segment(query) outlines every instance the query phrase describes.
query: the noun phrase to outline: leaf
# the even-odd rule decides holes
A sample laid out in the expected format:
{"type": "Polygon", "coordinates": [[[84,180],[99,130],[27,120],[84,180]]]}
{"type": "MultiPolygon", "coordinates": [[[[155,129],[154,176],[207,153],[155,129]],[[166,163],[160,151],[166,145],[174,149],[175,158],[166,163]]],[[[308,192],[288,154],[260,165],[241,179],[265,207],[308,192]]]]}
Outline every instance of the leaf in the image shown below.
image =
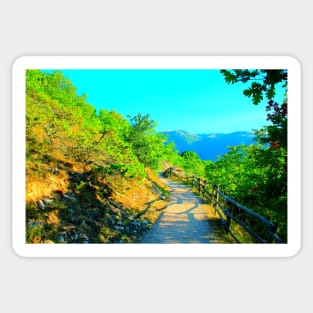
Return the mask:
{"type": "Polygon", "coordinates": [[[254,95],[253,98],[253,102],[256,106],[257,105],[263,100],[263,96],[262,93],[258,93],[254,95]]]}
{"type": "Polygon", "coordinates": [[[233,83],[237,82],[237,75],[236,75],[232,73],[228,70],[221,70],[220,72],[224,75],[225,81],[228,84],[235,84],[233,83]]]}
{"type": "Polygon", "coordinates": [[[244,90],[243,93],[245,96],[250,97],[251,97],[253,93],[251,88],[244,90]]]}
{"type": "Polygon", "coordinates": [[[272,86],[266,91],[266,95],[269,100],[273,99],[274,98],[276,93],[275,92],[274,86],[272,86]]]}

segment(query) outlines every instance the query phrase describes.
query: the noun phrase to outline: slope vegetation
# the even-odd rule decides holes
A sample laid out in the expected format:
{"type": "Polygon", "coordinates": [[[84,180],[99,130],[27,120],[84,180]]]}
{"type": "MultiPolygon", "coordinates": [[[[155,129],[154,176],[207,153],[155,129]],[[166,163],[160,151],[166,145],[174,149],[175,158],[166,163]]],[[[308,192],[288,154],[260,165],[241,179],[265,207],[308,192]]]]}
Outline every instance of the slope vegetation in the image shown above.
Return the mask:
{"type": "Polygon", "coordinates": [[[139,116],[131,123],[115,112],[102,110],[97,114],[92,105],[86,103],[86,96],[77,96],[75,88],[59,71],[49,74],[36,70],[28,70],[26,78],[27,91],[26,102],[26,243],[87,243],[134,242],[154,222],[165,203],[159,196],[166,194],[166,186],[159,181],[154,172],[159,167],[161,152],[154,149],[153,153],[144,153],[145,159],[141,158],[134,144],[142,143],[163,147],[163,138],[154,133],[151,123],[147,117],[139,116]]]}

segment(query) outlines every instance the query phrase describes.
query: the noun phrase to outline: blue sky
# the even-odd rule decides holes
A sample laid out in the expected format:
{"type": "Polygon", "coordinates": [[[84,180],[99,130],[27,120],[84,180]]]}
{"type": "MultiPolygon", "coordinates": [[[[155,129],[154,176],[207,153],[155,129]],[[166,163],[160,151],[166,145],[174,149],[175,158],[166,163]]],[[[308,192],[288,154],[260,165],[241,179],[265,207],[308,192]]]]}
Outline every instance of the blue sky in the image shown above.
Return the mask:
{"type": "Polygon", "coordinates": [[[134,116],[138,113],[150,114],[150,118],[157,121],[157,131],[176,130],[184,130],[195,134],[220,132],[227,133],[238,131],[249,131],[260,128],[266,124],[265,102],[255,107],[250,99],[244,96],[241,92],[248,86],[243,84],[227,85],[222,74],[217,70],[62,70],[65,76],[71,80],[77,89],[78,94],[87,93],[87,101],[98,110],[101,108],[116,111],[125,117],[129,114],[134,116]]]}

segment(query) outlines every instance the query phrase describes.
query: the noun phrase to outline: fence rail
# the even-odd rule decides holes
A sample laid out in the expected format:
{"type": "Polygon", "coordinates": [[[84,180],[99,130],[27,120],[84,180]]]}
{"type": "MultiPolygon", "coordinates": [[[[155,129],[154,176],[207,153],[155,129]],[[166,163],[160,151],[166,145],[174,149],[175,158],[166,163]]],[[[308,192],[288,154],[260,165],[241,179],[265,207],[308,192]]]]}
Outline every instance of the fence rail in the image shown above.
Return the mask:
{"type": "Polygon", "coordinates": [[[186,177],[183,172],[176,168],[168,168],[165,172],[166,176],[177,179],[191,186],[197,190],[202,198],[212,204],[216,214],[219,216],[223,227],[226,233],[231,235],[237,243],[242,243],[231,226],[233,222],[238,224],[255,239],[256,242],[261,243],[285,243],[277,234],[277,225],[269,221],[264,217],[234,200],[232,197],[228,196],[221,191],[218,186],[200,178],[193,176],[186,177]]]}

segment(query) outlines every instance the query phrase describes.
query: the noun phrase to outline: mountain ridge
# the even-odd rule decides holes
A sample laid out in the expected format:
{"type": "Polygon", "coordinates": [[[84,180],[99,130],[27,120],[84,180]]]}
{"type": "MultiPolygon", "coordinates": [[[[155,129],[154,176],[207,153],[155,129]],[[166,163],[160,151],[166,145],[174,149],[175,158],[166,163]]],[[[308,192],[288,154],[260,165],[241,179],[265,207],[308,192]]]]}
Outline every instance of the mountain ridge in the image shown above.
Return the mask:
{"type": "Polygon", "coordinates": [[[256,135],[250,131],[237,131],[229,133],[206,133],[196,134],[188,132],[184,130],[176,130],[174,131],[163,131],[162,133],[168,136],[167,143],[174,142],[179,153],[186,151],[194,151],[198,154],[201,159],[215,161],[218,155],[222,155],[228,152],[228,146],[235,146],[243,144],[247,145],[255,143],[254,136],[256,135]]]}

